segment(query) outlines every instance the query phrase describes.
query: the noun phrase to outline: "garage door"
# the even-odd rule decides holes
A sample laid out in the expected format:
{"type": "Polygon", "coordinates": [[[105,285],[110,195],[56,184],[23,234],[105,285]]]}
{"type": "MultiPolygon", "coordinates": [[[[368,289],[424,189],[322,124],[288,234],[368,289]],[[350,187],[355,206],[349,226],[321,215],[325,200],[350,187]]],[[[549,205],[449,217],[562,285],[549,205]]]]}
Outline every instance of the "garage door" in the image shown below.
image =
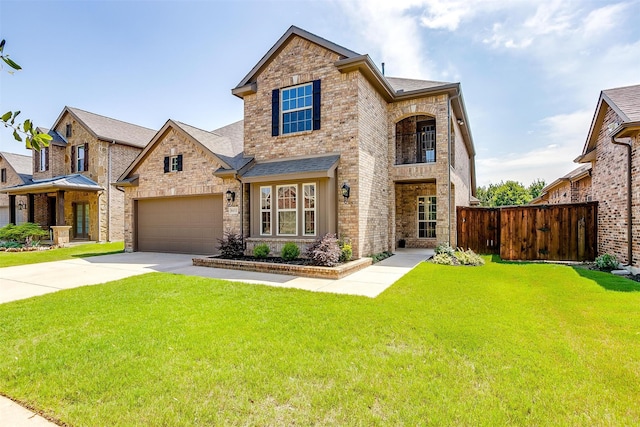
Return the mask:
{"type": "Polygon", "coordinates": [[[223,204],[221,196],[181,197],[137,200],[137,251],[180,253],[199,254],[212,254],[217,253],[218,238],[221,238],[223,233],[222,220],[223,204]]]}

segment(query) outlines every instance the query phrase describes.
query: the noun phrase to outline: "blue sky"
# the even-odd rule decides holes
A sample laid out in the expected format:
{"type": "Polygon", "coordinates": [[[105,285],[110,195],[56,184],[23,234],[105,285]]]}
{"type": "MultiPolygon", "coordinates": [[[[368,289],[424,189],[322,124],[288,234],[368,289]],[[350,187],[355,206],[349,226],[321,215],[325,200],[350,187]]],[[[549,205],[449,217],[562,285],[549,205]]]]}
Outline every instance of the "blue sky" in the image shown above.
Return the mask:
{"type": "MultiPolygon", "coordinates": [[[[514,179],[527,185],[538,177],[550,182],[578,166],[571,161],[581,153],[601,89],[640,84],[640,0],[618,1],[574,0],[422,0],[232,1],[62,1],[0,0],[0,37],[7,40],[5,50],[24,70],[10,75],[6,66],[0,73],[0,112],[19,109],[39,126],[50,127],[67,105],[159,130],[169,117],[208,130],[242,119],[242,101],[229,93],[292,24],[357,52],[370,55],[377,65],[384,61],[387,76],[461,82],[476,150],[477,179],[479,185],[514,179]]],[[[27,154],[6,129],[0,128],[0,150],[27,154]]]]}

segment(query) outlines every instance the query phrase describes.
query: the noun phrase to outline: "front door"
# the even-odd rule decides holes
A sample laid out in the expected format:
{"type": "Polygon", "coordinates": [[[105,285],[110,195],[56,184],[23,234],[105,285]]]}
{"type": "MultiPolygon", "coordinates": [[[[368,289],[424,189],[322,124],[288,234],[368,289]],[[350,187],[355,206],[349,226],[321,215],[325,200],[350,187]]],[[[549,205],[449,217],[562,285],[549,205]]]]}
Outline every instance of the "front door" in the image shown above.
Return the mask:
{"type": "Polygon", "coordinates": [[[89,237],[89,204],[85,202],[76,203],[74,209],[74,222],[75,238],[85,239],[89,237]]]}

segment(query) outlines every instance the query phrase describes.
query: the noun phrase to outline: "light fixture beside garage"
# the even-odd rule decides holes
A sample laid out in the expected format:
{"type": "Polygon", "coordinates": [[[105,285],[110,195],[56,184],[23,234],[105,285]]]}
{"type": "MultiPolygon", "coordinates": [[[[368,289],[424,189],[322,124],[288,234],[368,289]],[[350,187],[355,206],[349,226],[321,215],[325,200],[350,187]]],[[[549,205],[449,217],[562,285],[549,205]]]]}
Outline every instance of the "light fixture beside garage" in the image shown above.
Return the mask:
{"type": "Polygon", "coordinates": [[[226,193],[226,200],[228,205],[232,205],[230,204],[235,201],[235,196],[236,196],[235,192],[231,191],[232,190],[227,190],[226,193]]]}
{"type": "Polygon", "coordinates": [[[350,196],[350,187],[346,182],[344,182],[341,188],[341,192],[344,199],[344,203],[346,204],[347,203],[350,196]]]}

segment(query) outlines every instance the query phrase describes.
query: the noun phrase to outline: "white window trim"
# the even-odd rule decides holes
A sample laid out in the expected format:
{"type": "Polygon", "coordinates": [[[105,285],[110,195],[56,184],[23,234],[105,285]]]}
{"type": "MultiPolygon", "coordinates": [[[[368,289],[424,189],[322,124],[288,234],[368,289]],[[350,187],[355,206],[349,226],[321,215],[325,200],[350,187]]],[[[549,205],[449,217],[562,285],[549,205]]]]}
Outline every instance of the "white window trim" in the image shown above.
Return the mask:
{"type": "Polygon", "coordinates": [[[169,172],[179,172],[178,167],[178,155],[174,155],[169,157],[169,172]]]}
{"type": "Polygon", "coordinates": [[[420,223],[423,222],[427,224],[430,223],[434,223],[434,231],[437,224],[437,220],[429,220],[429,212],[430,200],[431,198],[435,199],[436,208],[437,210],[437,200],[436,196],[432,195],[428,195],[426,196],[417,196],[416,201],[416,237],[419,239],[431,239],[436,238],[435,231],[433,237],[420,237],[420,223]],[[420,220],[419,213],[420,199],[424,199],[425,215],[425,220],[420,220]]]}
{"type": "Polygon", "coordinates": [[[280,129],[280,135],[289,135],[304,132],[309,132],[313,130],[313,82],[310,82],[301,84],[284,88],[280,90],[280,111],[279,115],[280,129]],[[300,87],[304,87],[306,86],[311,86],[311,91],[312,101],[310,106],[301,107],[297,107],[293,109],[284,110],[283,106],[284,101],[283,97],[284,95],[284,91],[289,90],[296,89],[300,87]],[[284,115],[287,113],[291,113],[306,110],[308,109],[311,110],[311,130],[298,130],[294,132],[284,132],[284,115]]]}
{"type": "Polygon", "coordinates": [[[260,216],[259,220],[260,226],[260,236],[271,236],[273,233],[273,207],[274,201],[273,194],[273,190],[272,186],[261,186],[259,190],[260,198],[260,216]],[[262,203],[262,198],[263,192],[262,194],[263,189],[268,189],[270,196],[270,205],[269,209],[263,208],[262,203]],[[269,214],[269,227],[270,233],[264,233],[263,230],[262,214],[268,212],[269,214]]]}
{"type": "Polygon", "coordinates": [[[39,171],[42,172],[46,171],[46,152],[47,148],[45,147],[43,147],[42,149],[41,147],[39,159],[40,163],[39,167],[39,171]]]}
{"type": "Polygon", "coordinates": [[[82,144],[76,147],[76,171],[80,172],[84,171],[85,158],[86,154],[85,150],[85,146],[86,145],[82,144]],[[80,153],[82,150],[82,157],[80,157],[80,153]]]}
{"type": "MultiPolygon", "coordinates": [[[[296,184],[285,184],[281,185],[276,185],[276,196],[275,200],[276,214],[276,236],[298,236],[298,218],[299,214],[298,210],[299,190],[299,186],[296,184]],[[294,187],[296,192],[296,196],[295,201],[296,208],[294,209],[286,208],[288,209],[279,209],[279,189],[284,187],[294,187]],[[292,234],[286,234],[280,233],[280,229],[279,224],[280,220],[279,215],[280,212],[295,212],[295,232],[292,234]]],[[[272,202],[273,205],[273,199],[272,202]]]]}
{"type": "Polygon", "coordinates": [[[317,236],[317,213],[316,209],[317,203],[317,183],[303,183],[302,186],[302,200],[303,198],[302,207],[303,236],[317,236]],[[305,208],[305,187],[312,186],[314,190],[313,197],[313,208],[305,208]],[[314,212],[314,227],[313,234],[306,234],[306,212],[314,212]]]}

